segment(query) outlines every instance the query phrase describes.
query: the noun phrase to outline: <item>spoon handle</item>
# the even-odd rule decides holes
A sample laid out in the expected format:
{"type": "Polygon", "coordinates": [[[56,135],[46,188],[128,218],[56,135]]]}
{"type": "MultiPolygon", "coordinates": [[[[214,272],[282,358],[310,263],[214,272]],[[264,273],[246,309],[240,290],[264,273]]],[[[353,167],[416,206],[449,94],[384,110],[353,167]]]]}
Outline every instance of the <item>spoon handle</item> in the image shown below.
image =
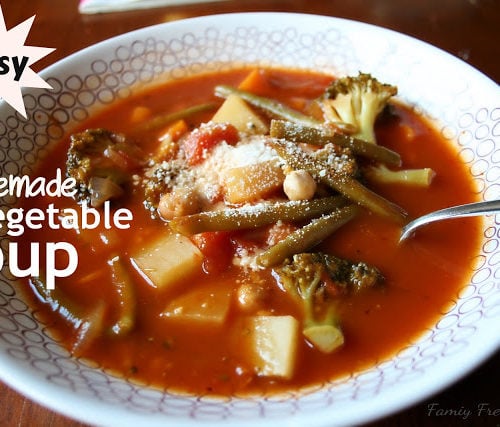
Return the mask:
{"type": "Polygon", "coordinates": [[[403,227],[399,242],[403,241],[411,235],[415,229],[426,224],[444,219],[461,217],[474,216],[497,213],[500,212],[500,200],[479,202],[461,205],[447,208],[432,212],[415,219],[416,220],[411,221],[403,227]]]}

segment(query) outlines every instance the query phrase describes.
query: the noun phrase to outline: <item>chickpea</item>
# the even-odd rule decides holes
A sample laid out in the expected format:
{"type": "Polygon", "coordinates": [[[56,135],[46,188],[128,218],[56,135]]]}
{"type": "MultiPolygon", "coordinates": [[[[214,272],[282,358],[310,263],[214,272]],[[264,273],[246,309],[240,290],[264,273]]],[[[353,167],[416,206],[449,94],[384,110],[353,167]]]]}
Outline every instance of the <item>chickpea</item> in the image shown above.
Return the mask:
{"type": "Polygon", "coordinates": [[[199,212],[201,201],[199,195],[194,188],[178,188],[169,193],[163,194],[160,199],[158,206],[158,212],[162,219],[166,220],[170,220],[176,217],[193,214],[199,212]]]}
{"type": "Polygon", "coordinates": [[[303,170],[296,170],[287,174],[284,180],[283,189],[285,193],[290,200],[307,200],[312,199],[317,189],[317,185],[315,181],[312,177],[307,171],[303,170]]]}

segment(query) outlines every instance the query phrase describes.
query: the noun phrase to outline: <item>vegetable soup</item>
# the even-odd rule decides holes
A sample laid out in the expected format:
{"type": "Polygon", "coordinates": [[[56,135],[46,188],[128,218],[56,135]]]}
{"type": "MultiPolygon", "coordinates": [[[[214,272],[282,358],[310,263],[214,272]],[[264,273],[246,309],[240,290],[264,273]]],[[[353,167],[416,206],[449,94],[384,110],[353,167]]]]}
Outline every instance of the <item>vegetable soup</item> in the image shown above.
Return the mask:
{"type": "MultiPolygon", "coordinates": [[[[41,161],[39,175],[51,179],[59,168],[75,181],[75,198],[32,197],[22,201],[22,208],[46,208],[51,203],[60,211],[59,222],[70,212],[90,208],[102,213],[127,208],[133,216],[128,229],[82,226],[81,219],[58,229],[28,229],[18,240],[26,255],[31,242],[68,242],[76,248],[79,257],[78,268],[70,277],[56,279],[55,289],[48,289],[43,273],[26,281],[31,301],[50,331],[75,355],[126,378],[166,390],[198,395],[266,395],[293,389],[313,387],[377,364],[411,343],[449,307],[465,282],[479,244],[480,219],[466,218],[428,225],[403,244],[397,244],[402,225],[409,219],[439,208],[476,201],[475,189],[456,151],[425,118],[395,99],[397,88],[368,74],[339,78],[307,70],[242,68],[172,81],[117,103],[88,120],[41,161]]],[[[64,266],[67,261],[62,255],[56,261],[64,266]]]]}

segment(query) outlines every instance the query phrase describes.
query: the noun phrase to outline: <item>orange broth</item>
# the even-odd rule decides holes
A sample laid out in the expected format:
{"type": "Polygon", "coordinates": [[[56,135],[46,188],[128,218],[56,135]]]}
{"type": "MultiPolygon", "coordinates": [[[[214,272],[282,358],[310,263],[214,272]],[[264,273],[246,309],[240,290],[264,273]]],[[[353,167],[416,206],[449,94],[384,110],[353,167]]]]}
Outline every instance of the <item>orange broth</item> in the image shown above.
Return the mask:
{"type": "MultiPolygon", "coordinates": [[[[359,295],[343,298],[340,310],[340,323],[345,335],[345,345],[328,356],[312,349],[305,341],[300,344],[297,367],[292,380],[279,380],[255,376],[241,359],[241,315],[233,303],[226,325],[219,329],[184,324],[158,317],[171,297],[173,292],[162,294],[150,286],[134,271],[137,317],[135,328],[125,337],[100,336],[81,356],[93,360],[101,367],[128,378],[161,388],[198,395],[264,394],[317,385],[370,366],[389,357],[412,342],[447,309],[463,285],[479,244],[480,220],[468,218],[435,224],[421,230],[408,242],[398,246],[399,227],[368,212],[362,213],[320,246],[333,254],[355,261],[364,261],[377,267],[386,278],[384,288],[371,289],[359,295]]],[[[372,188],[407,211],[413,217],[438,208],[474,201],[476,197],[472,183],[456,152],[427,121],[405,106],[394,104],[395,117],[377,122],[378,143],[399,152],[405,168],[431,167],[437,174],[428,190],[387,184],[372,188]]],[[[78,249],[79,267],[71,277],[57,280],[56,287],[88,308],[102,300],[108,304],[107,319],[113,321],[118,302],[110,283],[107,261],[113,255],[101,240],[103,228],[87,231],[79,237],[73,230],[27,230],[20,242],[69,241],[78,249]]],[[[173,111],[202,102],[213,101],[222,102],[213,95],[214,85],[223,84],[238,85],[248,73],[247,68],[193,77],[172,82],[116,104],[85,122],[81,129],[101,127],[126,134],[134,130],[129,118],[135,106],[145,105],[155,113],[173,111]]],[[[331,80],[330,76],[290,70],[266,70],[269,85],[262,87],[261,94],[286,102],[296,107],[306,105],[308,100],[318,96],[331,80]]],[[[134,213],[130,230],[111,230],[107,235],[109,239],[118,239],[121,253],[129,257],[139,245],[166,229],[167,223],[151,218],[142,205],[139,194],[132,194],[123,204],[134,213]]],[[[235,266],[217,274],[208,274],[200,270],[178,287],[174,293],[210,284],[235,290],[243,273],[235,266]]],[[[63,318],[38,301],[33,300],[51,331],[64,343],[73,340],[73,330],[63,318]]],[[[69,140],[64,140],[40,166],[40,176],[53,177],[57,166],[63,169],[69,140]]],[[[274,314],[301,314],[297,308],[276,285],[269,304],[274,314]]],[[[28,208],[54,203],[59,207],[76,207],[74,200],[33,198],[24,201],[23,207],[28,208]]],[[[159,132],[137,135],[137,142],[146,151],[151,150],[159,132]]],[[[193,127],[211,118],[209,112],[192,118],[188,124],[193,127]]]]}

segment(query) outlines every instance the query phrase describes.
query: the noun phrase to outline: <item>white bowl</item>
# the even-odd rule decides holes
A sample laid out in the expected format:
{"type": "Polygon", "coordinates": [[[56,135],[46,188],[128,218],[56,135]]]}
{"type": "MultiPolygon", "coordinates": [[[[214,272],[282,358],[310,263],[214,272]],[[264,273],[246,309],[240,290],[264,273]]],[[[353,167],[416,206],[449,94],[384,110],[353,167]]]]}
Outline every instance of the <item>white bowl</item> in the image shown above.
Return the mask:
{"type": "MultiPolygon", "coordinates": [[[[39,158],[73,126],[89,117],[92,112],[163,78],[177,78],[206,69],[218,70],[240,62],[322,69],[341,75],[365,71],[399,87],[399,96],[435,120],[443,136],[455,145],[478,188],[483,200],[498,198],[500,194],[500,125],[499,90],[496,84],[463,62],[427,44],[397,33],[360,23],[328,17],[274,13],[252,13],[208,16],[149,27],[105,41],[75,54],[43,71],[41,75],[54,89],[25,91],[24,99],[28,116],[27,122],[5,103],[0,104],[0,160],[3,174],[30,174],[39,158]]],[[[3,269],[0,276],[0,376],[3,381],[32,399],[69,417],[99,425],[231,425],[271,426],[275,424],[319,426],[350,425],[370,421],[404,408],[441,390],[474,369],[499,347],[500,290],[497,279],[500,275],[500,229],[495,216],[485,221],[481,250],[464,288],[435,325],[388,360],[382,360],[374,367],[331,382],[311,393],[290,392],[286,397],[259,399],[228,398],[223,400],[178,396],[139,386],[107,374],[91,363],[75,359],[46,333],[36,314],[23,300],[15,280],[3,269]]],[[[6,198],[1,203],[6,208],[12,206],[13,200],[6,198]]],[[[1,237],[1,249],[6,251],[7,237],[1,237]]]]}

